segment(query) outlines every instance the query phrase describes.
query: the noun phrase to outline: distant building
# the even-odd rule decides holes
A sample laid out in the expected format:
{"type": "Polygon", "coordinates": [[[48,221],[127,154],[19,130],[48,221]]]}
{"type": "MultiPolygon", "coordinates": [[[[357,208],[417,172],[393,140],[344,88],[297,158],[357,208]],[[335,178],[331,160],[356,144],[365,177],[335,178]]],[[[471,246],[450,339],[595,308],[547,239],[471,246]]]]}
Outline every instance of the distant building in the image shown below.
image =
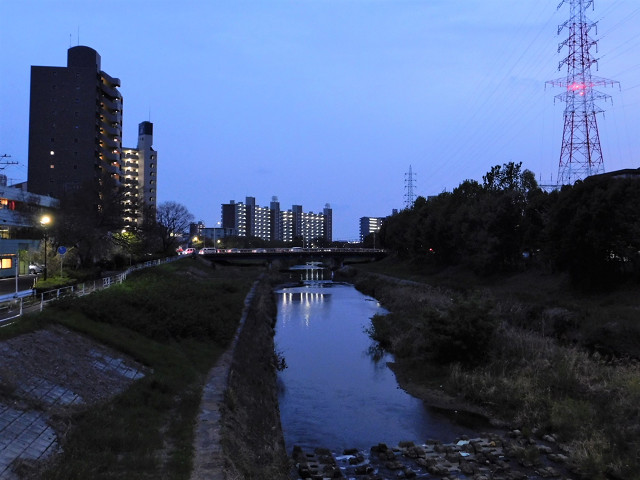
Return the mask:
{"type": "Polygon", "coordinates": [[[383,217],[360,217],[360,242],[362,243],[367,236],[380,230],[384,219],[383,217]]]}
{"type": "Polygon", "coordinates": [[[301,205],[293,205],[291,210],[282,211],[277,197],[273,197],[269,207],[263,207],[256,205],[255,197],[246,197],[245,203],[232,201],[222,205],[222,227],[234,229],[239,236],[252,236],[268,241],[275,241],[292,242],[297,238],[309,243],[319,238],[329,242],[332,242],[332,209],[327,203],[322,213],[304,212],[301,205]]]}
{"type": "MultiPolygon", "coordinates": [[[[59,208],[59,201],[53,197],[39,195],[27,192],[25,184],[11,187],[6,186],[6,177],[0,174],[0,278],[9,277],[16,275],[16,266],[15,262],[19,251],[38,249],[43,233],[39,228],[40,217],[59,208]]],[[[27,273],[28,258],[21,258],[19,274],[27,273]]]]}
{"type": "Polygon", "coordinates": [[[191,223],[189,231],[189,243],[193,243],[195,241],[201,241],[203,247],[217,247],[224,246],[222,242],[225,237],[237,236],[237,232],[234,228],[212,227],[206,227],[202,221],[197,223],[191,223]],[[195,240],[196,237],[199,240],[195,240]]]}
{"type": "MultiPolygon", "coordinates": [[[[45,195],[61,199],[66,194],[72,192],[88,181],[96,181],[105,175],[110,176],[118,187],[124,183],[129,191],[140,189],[144,192],[144,201],[155,204],[155,184],[151,185],[151,165],[156,166],[150,157],[156,154],[151,147],[152,135],[152,124],[144,121],[140,126],[137,151],[138,159],[134,158],[133,149],[129,149],[129,170],[123,172],[122,126],[123,116],[123,98],[118,89],[121,84],[119,79],[111,76],[101,70],[101,56],[93,49],[86,46],[76,46],[67,50],[67,67],[31,66],[28,172],[28,190],[39,195],[45,195]],[[135,184],[134,170],[145,181],[139,185],[135,184]],[[132,165],[141,158],[146,162],[144,167],[132,165]]],[[[125,224],[134,225],[133,218],[140,218],[139,208],[127,209],[125,216],[130,220],[125,224]]]]}
{"type": "Polygon", "coordinates": [[[157,151],[153,149],[153,123],[145,121],[139,124],[138,131],[138,142],[136,148],[123,148],[122,155],[123,184],[125,191],[125,224],[131,227],[140,226],[146,213],[154,218],[157,205],[157,151]]]}

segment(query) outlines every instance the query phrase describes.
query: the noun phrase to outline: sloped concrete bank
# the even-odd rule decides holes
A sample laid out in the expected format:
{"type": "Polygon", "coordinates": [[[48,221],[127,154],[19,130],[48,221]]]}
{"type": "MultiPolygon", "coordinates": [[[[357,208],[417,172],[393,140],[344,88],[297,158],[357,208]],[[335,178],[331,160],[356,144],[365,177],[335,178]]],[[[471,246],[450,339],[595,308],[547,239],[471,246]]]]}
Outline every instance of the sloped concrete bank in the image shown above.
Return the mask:
{"type": "Polygon", "coordinates": [[[277,391],[276,359],[274,351],[274,329],[277,310],[272,291],[273,287],[265,275],[253,287],[246,300],[242,320],[232,344],[210,373],[203,394],[196,432],[194,466],[191,480],[217,479],[223,480],[248,479],[289,479],[290,464],[286,452],[280,420],[277,391]]]}

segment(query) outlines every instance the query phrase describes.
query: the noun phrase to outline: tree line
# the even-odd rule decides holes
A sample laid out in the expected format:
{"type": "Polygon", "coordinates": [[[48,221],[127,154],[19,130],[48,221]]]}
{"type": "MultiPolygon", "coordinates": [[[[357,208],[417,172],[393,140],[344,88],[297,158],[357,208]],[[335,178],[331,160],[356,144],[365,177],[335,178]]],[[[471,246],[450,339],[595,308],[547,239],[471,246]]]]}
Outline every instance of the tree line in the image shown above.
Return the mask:
{"type": "Polygon", "coordinates": [[[512,272],[533,267],[544,268],[554,272],[568,272],[576,285],[585,288],[603,288],[623,281],[640,279],[640,171],[629,170],[594,176],[551,192],[541,189],[531,171],[522,169],[522,164],[512,162],[492,167],[483,177],[482,183],[467,179],[451,192],[445,192],[430,198],[418,197],[412,206],[386,219],[377,235],[378,243],[402,257],[435,268],[462,266],[482,275],[512,272]]]}

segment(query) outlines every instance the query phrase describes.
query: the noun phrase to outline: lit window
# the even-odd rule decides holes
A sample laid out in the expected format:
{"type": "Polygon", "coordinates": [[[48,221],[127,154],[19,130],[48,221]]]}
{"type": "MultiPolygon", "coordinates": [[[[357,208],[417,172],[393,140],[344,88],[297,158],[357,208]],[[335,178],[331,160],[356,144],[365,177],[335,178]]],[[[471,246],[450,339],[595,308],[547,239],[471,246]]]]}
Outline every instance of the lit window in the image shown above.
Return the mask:
{"type": "Polygon", "coordinates": [[[0,259],[0,268],[3,269],[9,269],[13,267],[13,263],[11,258],[4,258],[0,259]]]}

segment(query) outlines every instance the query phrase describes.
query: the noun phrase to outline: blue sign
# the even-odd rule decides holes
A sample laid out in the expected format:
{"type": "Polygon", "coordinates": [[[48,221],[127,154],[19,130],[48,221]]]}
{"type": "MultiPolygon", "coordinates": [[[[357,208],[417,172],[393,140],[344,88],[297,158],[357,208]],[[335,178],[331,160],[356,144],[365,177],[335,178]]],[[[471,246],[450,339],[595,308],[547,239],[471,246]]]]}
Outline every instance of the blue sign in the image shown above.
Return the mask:
{"type": "Polygon", "coordinates": [[[65,254],[67,250],[66,247],[62,246],[59,246],[57,250],[57,251],[60,255],[64,255],[65,254]]]}

